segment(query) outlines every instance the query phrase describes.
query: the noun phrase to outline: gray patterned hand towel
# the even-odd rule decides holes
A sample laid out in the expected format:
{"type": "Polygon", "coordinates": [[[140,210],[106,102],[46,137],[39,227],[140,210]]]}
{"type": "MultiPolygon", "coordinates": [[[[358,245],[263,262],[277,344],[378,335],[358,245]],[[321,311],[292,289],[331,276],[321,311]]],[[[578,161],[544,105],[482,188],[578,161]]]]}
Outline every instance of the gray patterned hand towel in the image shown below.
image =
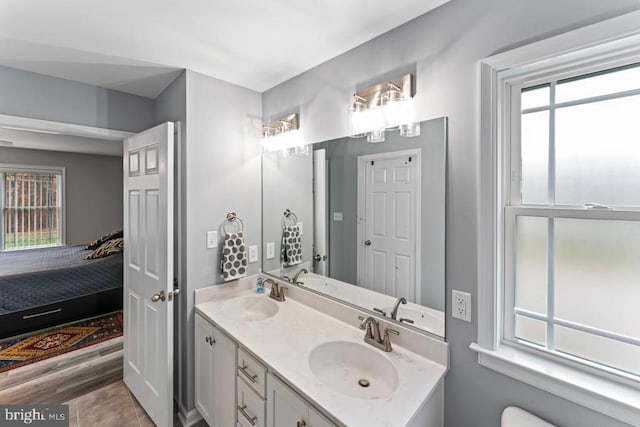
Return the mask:
{"type": "Polygon", "coordinates": [[[287,267],[299,264],[302,260],[302,245],[301,243],[302,233],[298,225],[294,225],[292,226],[286,226],[283,230],[281,249],[281,259],[283,266],[287,267]]]}
{"type": "Polygon", "coordinates": [[[227,233],[225,236],[222,249],[220,270],[221,269],[221,277],[226,281],[229,281],[241,278],[247,276],[247,261],[246,246],[244,240],[243,232],[239,232],[237,233],[227,233]]]}

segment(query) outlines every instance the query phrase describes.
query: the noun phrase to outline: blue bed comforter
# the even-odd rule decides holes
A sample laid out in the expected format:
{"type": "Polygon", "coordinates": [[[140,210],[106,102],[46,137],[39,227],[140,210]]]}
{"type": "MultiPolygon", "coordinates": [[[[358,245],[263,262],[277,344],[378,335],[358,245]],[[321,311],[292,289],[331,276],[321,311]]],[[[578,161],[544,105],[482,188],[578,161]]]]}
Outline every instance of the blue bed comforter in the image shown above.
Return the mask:
{"type": "Polygon", "coordinates": [[[96,260],[83,260],[84,256],[89,252],[80,247],[61,247],[0,253],[0,271],[5,271],[0,276],[0,315],[11,312],[19,311],[122,287],[123,277],[123,254],[96,260]]]}

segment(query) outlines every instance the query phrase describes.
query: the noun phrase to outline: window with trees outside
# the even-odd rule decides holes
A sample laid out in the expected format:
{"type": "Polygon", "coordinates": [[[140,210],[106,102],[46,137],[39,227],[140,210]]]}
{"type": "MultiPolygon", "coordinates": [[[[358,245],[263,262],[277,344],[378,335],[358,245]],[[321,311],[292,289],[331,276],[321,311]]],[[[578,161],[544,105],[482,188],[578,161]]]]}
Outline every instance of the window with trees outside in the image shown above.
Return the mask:
{"type": "Polygon", "coordinates": [[[567,72],[510,87],[510,143],[507,147],[503,202],[504,270],[504,340],[606,370],[611,373],[640,378],[640,63],[629,63],[613,67],[567,72]]]}
{"type": "Polygon", "coordinates": [[[28,169],[17,167],[5,167],[0,164],[0,205],[2,209],[0,238],[2,251],[28,249],[63,245],[63,211],[62,207],[63,187],[63,171],[59,169],[28,169]]]}

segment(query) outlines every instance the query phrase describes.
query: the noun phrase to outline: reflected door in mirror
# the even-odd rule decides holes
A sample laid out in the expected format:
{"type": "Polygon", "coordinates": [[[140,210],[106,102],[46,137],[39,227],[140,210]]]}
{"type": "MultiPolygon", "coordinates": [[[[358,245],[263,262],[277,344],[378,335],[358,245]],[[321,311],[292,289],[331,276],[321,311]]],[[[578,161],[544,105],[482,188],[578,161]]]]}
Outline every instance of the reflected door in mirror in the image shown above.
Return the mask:
{"type": "Polygon", "coordinates": [[[360,286],[388,295],[407,298],[411,302],[420,301],[419,290],[416,285],[419,274],[417,263],[418,252],[420,177],[420,149],[363,156],[359,157],[360,180],[358,190],[359,198],[359,225],[360,253],[358,259],[358,282],[360,286]]]}

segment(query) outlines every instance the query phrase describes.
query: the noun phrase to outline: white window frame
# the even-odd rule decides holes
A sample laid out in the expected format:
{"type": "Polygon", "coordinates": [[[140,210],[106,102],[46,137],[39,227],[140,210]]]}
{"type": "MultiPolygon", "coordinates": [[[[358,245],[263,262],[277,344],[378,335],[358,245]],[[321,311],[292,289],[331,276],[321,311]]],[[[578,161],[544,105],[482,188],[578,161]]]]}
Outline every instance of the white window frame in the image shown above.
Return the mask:
{"type": "MultiPolygon", "coordinates": [[[[504,177],[503,171],[509,171],[511,134],[519,135],[519,128],[512,126],[508,118],[515,111],[520,114],[519,96],[514,106],[511,88],[534,84],[536,78],[542,81],[559,78],[560,73],[574,74],[588,72],[595,68],[604,69],[630,62],[640,62],[640,12],[634,12],[484,59],[479,63],[480,89],[480,193],[478,264],[478,343],[471,343],[471,349],[478,352],[478,363],[534,386],[633,425],[640,425],[640,384],[634,376],[620,375],[599,365],[581,362],[538,351],[505,340],[505,300],[513,295],[505,295],[504,280],[506,276],[502,258],[508,237],[504,235],[504,222],[508,217],[502,208],[512,199],[509,183],[512,177],[504,177]]],[[[610,213],[584,209],[579,215],[609,218],[610,213]]],[[[541,212],[563,214],[563,208],[540,207],[541,212]]],[[[619,212],[621,216],[637,217],[637,212],[619,212]]],[[[571,208],[571,215],[575,216],[576,210],[571,208]]]]}
{"type": "MultiPolygon", "coordinates": [[[[60,244],[23,248],[25,249],[10,249],[13,250],[25,250],[45,247],[66,246],[66,168],[57,166],[26,165],[14,164],[8,164],[0,163],[0,175],[4,180],[4,173],[11,173],[49,174],[56,174],[60,176],[60,181],[59,185],[60,211],[58,235],[60,244]]],[[[0,196],[0,215],[3,215],[5,205],[4,194],[4,181],[0,186],[2,193],[0,196]]],[[[4,251],[4,231],[0,228],[0,251],[4,251]]],[[[0,216],[0,226],[4,228],[4,224],[0,216]]]]}

